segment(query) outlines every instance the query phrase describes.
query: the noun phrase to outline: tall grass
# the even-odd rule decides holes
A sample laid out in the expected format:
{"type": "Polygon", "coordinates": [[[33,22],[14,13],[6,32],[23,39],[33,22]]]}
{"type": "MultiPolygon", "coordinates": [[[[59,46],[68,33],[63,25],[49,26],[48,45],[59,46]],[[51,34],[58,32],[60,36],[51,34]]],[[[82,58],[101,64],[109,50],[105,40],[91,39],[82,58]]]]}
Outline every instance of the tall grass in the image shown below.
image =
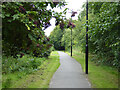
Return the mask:
{"type": "Polygon", "coordinates": [[[15,59],[15,58],[10,57],[8,58],[4,57],[3,73],[2,78],[2,88],[44,88],[44,87],[48,88],[49,86],[49,82],[52,77],[52,76],[57,69],[59,65],[59,58],[58,53],[54,51],[54,52],[50,53],[52,54],[47,58],[43,58],[31,57],[26,55],[22,58],[15,59]]]}

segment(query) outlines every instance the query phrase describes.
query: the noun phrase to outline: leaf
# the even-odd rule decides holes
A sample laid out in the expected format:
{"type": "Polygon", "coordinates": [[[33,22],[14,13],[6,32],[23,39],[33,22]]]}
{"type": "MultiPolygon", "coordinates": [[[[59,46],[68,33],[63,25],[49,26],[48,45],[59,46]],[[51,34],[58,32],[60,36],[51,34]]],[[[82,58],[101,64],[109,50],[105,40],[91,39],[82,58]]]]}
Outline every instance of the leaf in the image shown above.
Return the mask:
{"type": "Polygon", "coordinates": [[[5,15],[8,17],[11,15],[8,13],[5,15]]]}
{"type": "Polygon", "coordinates": [[[19,14],[16,14],[11,17],[13,17],[13,21],[14,20],[19,18],[19,14]]]}
{"type": "Polygon", "coordinates": [[[28,30],[30,30],[30,27],[26,24],[25,24],[28,30]]]}
{"type": "Polygon", "coordinates": [[[8,20],[8,22],[12,22],[12,20],[8,20]]]}
{"type": "Polygon", "coordinates": [[[67,8],[62,12],[64,13],[69,9],[67,8]]]}

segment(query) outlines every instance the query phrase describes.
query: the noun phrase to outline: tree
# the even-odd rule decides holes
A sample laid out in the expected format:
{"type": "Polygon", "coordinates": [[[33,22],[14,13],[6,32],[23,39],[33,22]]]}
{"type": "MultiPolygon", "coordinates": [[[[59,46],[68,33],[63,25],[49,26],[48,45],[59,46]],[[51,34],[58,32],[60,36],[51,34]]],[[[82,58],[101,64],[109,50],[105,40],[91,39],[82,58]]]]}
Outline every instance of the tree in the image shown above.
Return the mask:
{"type": "Polygon", "coordinates": [[[44,31],[47,28],[52,24],[50,24],[50,20],[52,17],[56,17],[56,15],[59,16],[57,15],[61,16],[62,15],[58,13],[53,11],[54,10],[47,10],[48,3],[52,8],[57,7],[61,7],[65,5],[65,3],[59,2],[61,3],[51,2],[14,2],[4,2],[2,5],[2,13],[3,31],[3,54],[8,56],[10,55],[16,57],[18,53],[19,54],[26,53],[30,54],[30,53],[35,56],[39,56],[41,57],[46,56],[46,52],[48,51],[48,53],[51,46],[51,42],[48,37],[45,36],[44,31]]]}
{"type": "Polygon", "coordinates": [[[58,27],[60,26],[56,26],[54,30],[51,32],[50,37],[50,38],[53,43],[55,49],[58,50],[63,50],[64,49],[64,45],[61,44],[61,40],[63,35],[63,31],[58,27]]]}

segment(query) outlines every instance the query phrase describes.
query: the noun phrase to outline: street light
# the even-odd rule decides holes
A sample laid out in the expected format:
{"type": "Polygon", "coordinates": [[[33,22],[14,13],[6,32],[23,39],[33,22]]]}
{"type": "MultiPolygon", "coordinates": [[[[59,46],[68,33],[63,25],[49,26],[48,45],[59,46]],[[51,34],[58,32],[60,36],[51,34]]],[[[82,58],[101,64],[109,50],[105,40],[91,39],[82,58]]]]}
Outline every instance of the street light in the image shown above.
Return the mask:
{"type": "MultiPolygon", "coordinates": [[[[73,23],[72,23],[71,34],[71,57],[72,55],[72,33],[73,23]]],[[[73,12],[72,10],[71,21],[72,22],[72,17],[74,17],[77,12],[73,12]]]]}
{"type": "Polygon", "coordinates": [[[86,26],[87,24],[86,29],[86,52],[85,57],[86,69],[86,74],[88,74],[88,0],[87,0],[86,5],[86,26]]]}
{"type": "MultiPolygon", "coordinates": [[[[71,57],[72,55],[72,27],[71,29],[71,57]]],[[[71,23],[72,21],[72,15],[71,17],[71,23]]]]}
{"type": "Polygon", "coordinates": [[[69,12],[72,13],[71,17],[71,21],[69,21],[69,23],[67,27],[67,28],[71,27],[71,57],[72,55],[72,28],[76,27],[75,26],[72,22],[72,17],[76,16],[74,15],[78,13],[73,11],[71,11],[73,12],[69,12]]]}

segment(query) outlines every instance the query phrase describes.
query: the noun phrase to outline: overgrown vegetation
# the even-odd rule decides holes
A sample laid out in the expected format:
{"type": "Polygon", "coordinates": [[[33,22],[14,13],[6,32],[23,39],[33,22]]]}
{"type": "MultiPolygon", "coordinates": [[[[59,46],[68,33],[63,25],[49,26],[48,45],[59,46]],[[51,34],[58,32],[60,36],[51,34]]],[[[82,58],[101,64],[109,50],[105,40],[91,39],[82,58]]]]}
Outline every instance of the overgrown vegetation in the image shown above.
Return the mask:
{"type": "MultiPolygon", "coordinates": [[[[89,2],[88,6],[89,10],[88,19],[89,17],[88,26],[88,30],[89,28],[88,34],[89,36],[88,40],[89,54],[92,54],[93,56],[91,60],[98,64],[102,64],[109,65],[109,66],[119,68],[120,66],[119,58],[120,50],[120,32],[119,28],[120,20],[120,12],[118,8],[120,7],[120,3],[118,2],[111,2],[113,3],[107,2],[89,2]]],[[[75,20],[71,22],[74,22],[76,26],[73,30],[72,28],[72,33],[73,47],[76,47],[80,46],[82,52],[85,52],[86,36],[86,8],[84,3],[83,7],[83,11],[79,14],[79,19],[75,21],[75,20]]],[[[57,31],[56,29],[58,28],[55,28],[53,32],[51,34],[50,38],[54,38],[55,41],[56,39],[56,43],[62,42],[61,43],[61,44],[63,47],[65,43],[65,48],[66,50],[70,50],[71,42],[71,30],[65,28],[63,32],[59,32],[59,28],[57,31]],[[58,40],[54,33],[60,33],[58,34],[62,36],[62,39],[58,40]]]]}
{"type": "MultiPolygon", "coordinates": [[[[107,65],[113,66],[118,68],[119,66],[120,68],[119,56],[120,52],[119,54],[120,46],[119,48],[120,42],[120,32],[118,27],[120,26],[118,26],[120,23],[120,15],[119,11],[120,12],[118,8],[120,7],[120,3],[119,2],[115,3],[109,3],[103,2],[105,3],[91,3],[89,4],[89,8],[91,8],[90,18],[93,17],[95,18],[90,19],[89,22],[89,43],[90,53],[97,54],[93,57],[96,57],[97,61],[95,62],[101,63],[103,63],[107,65]],[[100,7],[98,8],[97,9],[96,11],[96,6],[97,7],[100,7]]],[[[91,59],[93,60],[95,61],[95,59],[91,59]]]]}
{"type": "MultiPolygon", "coordinates": [[[[2,36],[3,42],[2,40],[3,48],[3,55],[8,56],[12,56],[15,58],[17,58],[18,53],[21,57],[25,54],[30,54],[36,57],[48,57],[51,51],[50,50],[50,49],[52,45],[51,40],[46,36],[45,35],[44,30],[50,26],[51,26],[50,21],[50,19],[54,17],[55,18],[59,19],[62,14],[59,13],[54,11],[53,8],[58,7],[58,8],[64,6],[65,6],[65,2],[3,2],[2,5],[2,24],[3,24],[2,28],[3,32],[2,36]],[[48,10],[47,8],[48,5],[52,8],[48,10]]],[[[63,14],[67,11],[65,10],[63,14]]],[[[61,21],[60,19],[59,21],[61,21]]]]}
{"type": "Polygon", "coordinates": [[[13,73],[17,71],[18,72],[24,72],[28,74],[35,70],[37,70],[38,66],[40,66],[43,61],[47,59],[43,58],[41,58],[33,57],[26,55],[21,58],[6,57],[3,57],[2,62],[3,63],[2,66],[3,70],[2,68],[3,72],[2,73],[4,74],[13,73]],[[12,63],[11,61],[12,59],[12,63]]]}
{"type": "MultiPolygon", "coordinates": [[[[53,8],[58,8],[62,7],[66,5],[66,3],[61,1],[62,2],[54,2],[52,1],[48,2],[3,2],[0,6],[2,8],[2,12],[0,16],[1,19],[2,17],[2,40],[0,40],[0,42],[2,41],[2,64],[3,84],[3,88],[7,88],[11,87],[14,88],[14,86],[14,84],[18,82],[18,84],[21,87],[24,87],[24,85],[22,86],[19,84],[19,80],[20,80],[25,76],[22,83],[21,84],[23,83],[25,78],[27,78],[27,76],[25,75],[31,74],[34,72],[39,70],[40,69],[39,66],[40,66],[44,63],[42,62],[46,62],[46,65],[51,62],[51,63],[55,63],[55,69],[48,69],[44,72],[46,73],[48,73],[44,75],[48,77],[50,78],[47,78],[46,77],[47,81],[48,84],[48,79],[50,79],[52,74],[55,72],[50,73],[49,71],[50,70],[51,70],[55,71],[58,66],[58,63],[51,59],[55,59],[58,57],[56,56],[49,58],[48,58],[52,50],[54,50],[51,40],[46,36],[44,30],[50,26],[51,26],[50,20],[52,19],[50,18],[55,18],[57,22],[61,22],[62,19],[58,19],[61,17],[65,17],[63,15],[65,14],[67,9],[65,9],[63,13],[61,13],[55,12],[53,8]],[[49,7],[51,9],[48,9],[48,5],[49,7]],[[48,76],[46,75],[49,75],[50,74],[50,77],[48,76]]],[[[41,85],[40,87],[44,87],[44,84],[43,86],[41,85]]],[[[46,67],[48,66],[43,66],[43,68],[46,67]]],[[[52,64],[50,64],[51,66],[52,68],[52,64]]],[[[46,86],[47,86],[46,82],[45,85],[46,86]]],[[[19,87],[18,86],[15,86],[15,87],[19,87]]],[[[42,79],[41,77],[40,81],[42,79]]],[[[26,83],[27,85],[27,80],[26,83]]],[[[1,33],[0,35],[1,37],[1,33]]],[[[0,52],[1,54],[1,50],[0,52]]]]}
{"type": "MultiPolygon", "coordinates": [[[[11,68],[9,69],[12,69],[8,72],[10,73],[4,74],[3,73],[2,80],[2,87],[5,88],[47,88],[49,87],[49,83],[52,77],[52,76],[59,66],[60,65],[59,60],[59,56],[57,52],[56,51],[52,52],[50,56],[48,57],[50,58],[34,58],[34,59],[33,61],[33,57],[26,56],[26,55],[20,59],[19,60],[19,64],[21,64],[20,66],[18,65],[14,66],[14,64],[9,64],[11,68]],[[15,70],[18,69],[18,71],[15,70]],[[9,72],[11,71],[12,73],[9,72]]],[[[12,60],[14,60],[13,58],[12,60]]],[[[15,61],[17,61],[16,59],[15,61]]]]}

